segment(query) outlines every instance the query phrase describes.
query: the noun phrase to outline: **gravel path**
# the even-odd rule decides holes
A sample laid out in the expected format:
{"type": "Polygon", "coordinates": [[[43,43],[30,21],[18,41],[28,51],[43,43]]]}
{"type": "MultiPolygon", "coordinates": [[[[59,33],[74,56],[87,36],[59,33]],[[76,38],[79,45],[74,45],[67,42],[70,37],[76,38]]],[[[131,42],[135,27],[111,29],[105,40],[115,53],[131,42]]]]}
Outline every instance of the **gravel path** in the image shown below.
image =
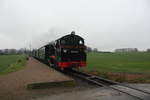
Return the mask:
{"type": "Polygon", "coordinates": [[[30,90],[26,89],[26,85],[30,83],[46,82],[57,81],[70,80],[70,78],[60,73],[59,73],[45,65],[36,60],[32,58],[30,58],[25,69],[16,72],[8,73],[10,74],[0,76],[0,100],[21,100],[26,99],[31,97],[34,98],[41,95],[49,95],[57,93],[59,93],[58,91],[65,91],[65,89],[67,90],[67,88],[64,89],[60,90],[59,88],[51,89],[42,89],[30,90]]]}

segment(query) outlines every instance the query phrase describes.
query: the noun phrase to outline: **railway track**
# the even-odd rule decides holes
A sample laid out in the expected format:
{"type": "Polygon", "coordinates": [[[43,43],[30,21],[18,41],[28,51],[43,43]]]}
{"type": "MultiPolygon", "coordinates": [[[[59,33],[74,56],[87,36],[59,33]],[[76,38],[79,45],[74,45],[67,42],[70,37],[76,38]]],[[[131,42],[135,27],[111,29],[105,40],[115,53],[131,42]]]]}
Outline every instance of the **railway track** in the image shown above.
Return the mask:
{"type": "Polygon", "coordinates": [[[135,98],[139,100],[150,100],[150,92],[142,90],[132,87],[128,85],[123,84],[118,82],[116,82],[106,79],[96,76],[85,73],[79,71],[68,69],[70,70],[66,70],[65,73],[69,74],[87,81],[97,85],[102,86],[104,87],[113,89],[126,94],[135,98]]]}

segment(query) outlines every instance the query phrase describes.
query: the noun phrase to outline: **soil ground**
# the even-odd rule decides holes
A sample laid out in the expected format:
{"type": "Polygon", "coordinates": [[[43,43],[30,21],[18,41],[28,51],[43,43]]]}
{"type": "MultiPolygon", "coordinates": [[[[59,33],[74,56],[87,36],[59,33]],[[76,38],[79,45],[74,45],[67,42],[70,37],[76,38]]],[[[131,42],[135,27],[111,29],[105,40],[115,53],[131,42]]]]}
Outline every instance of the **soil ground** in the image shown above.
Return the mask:
{"type": "Polygon", "coordinates": [[[15,72],[13,72],[9,74],[0,76],[0,100],[18,100],[22,99],[21,100],[38,96],[42,95],[46,95],[53,94],[56,92],[58,93],[62,91],[69,90],[66,88],[62,89],[58,88],[53,89],[51,88],[43,89],[29,90],[26,88],[27,84],[33,83],[50,82],[61,81],[68,80],[72,79],[50,68],[44,64],[43,64],[36,60],[32,58],[30,58],[27,65],[25,69],[15,72]]]}

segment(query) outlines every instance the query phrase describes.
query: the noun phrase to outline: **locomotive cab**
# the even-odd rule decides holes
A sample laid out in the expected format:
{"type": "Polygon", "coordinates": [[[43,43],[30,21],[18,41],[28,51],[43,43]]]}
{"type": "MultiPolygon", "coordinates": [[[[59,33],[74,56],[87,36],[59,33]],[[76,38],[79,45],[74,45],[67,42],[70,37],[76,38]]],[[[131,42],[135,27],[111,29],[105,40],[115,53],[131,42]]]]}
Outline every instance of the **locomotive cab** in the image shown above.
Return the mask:
{"type": "Polygon", "coordinates": [[[58,59],[59,59],[58,64],[59,67],[63,68],[82,67],[86,66],[86,54],[85,49],[86,51],[86,46],[84,44],[84,39],[79,36],[74,34],[69,34],[71,35],[67,35],[63,37],[58,40],[57,41],[56,46],[59,52],[60,53],[56,53],[59,54],[58,59]]]}

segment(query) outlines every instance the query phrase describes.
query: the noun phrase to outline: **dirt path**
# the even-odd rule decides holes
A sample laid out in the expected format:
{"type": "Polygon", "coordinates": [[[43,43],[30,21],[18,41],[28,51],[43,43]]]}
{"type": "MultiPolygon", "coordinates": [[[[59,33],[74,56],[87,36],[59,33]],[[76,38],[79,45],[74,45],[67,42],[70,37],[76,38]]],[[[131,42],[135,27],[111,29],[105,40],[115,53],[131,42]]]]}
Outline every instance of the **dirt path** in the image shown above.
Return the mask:
{"type": "Polygon", "coordinates": [[[70,79],[66,77],[60,73],[56,73],[53,69],[51,69],[45,65],[32,58],[30,58],[25,69],[21,70],[20,71],[11,73],[7,75],[4,75],[0,76],[0,100],[23,100],[23,99],[25,100],[30,97],[35,98],[40,95],[48,95],[55,94],[57,92],[58,94],[58,89],[60,92],[65,91],[65,89],[61,89],[61,91],[59,88],[51,89],[53,88],[46,89],[30,90],[26,89],[26,85],[29,83],[39,82],[54,81],[68,80],[70,79]]]}

